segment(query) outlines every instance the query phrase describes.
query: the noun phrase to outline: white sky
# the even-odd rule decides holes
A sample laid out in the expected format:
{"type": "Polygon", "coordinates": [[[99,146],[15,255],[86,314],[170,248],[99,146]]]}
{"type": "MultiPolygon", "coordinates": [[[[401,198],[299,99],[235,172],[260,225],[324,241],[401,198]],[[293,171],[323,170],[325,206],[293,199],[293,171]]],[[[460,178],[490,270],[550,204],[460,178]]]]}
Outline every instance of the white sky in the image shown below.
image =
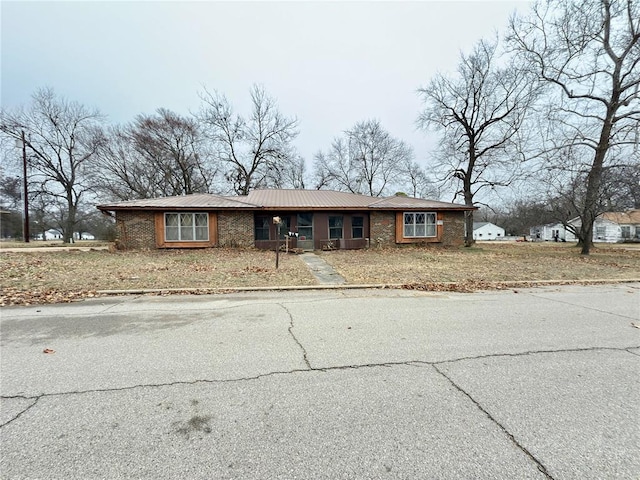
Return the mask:
{"type": "Polygon", "coordinates": [[[29,103],[30,95],[40,87],[49,86],[68,99],[101,109],[111,123],[129,122],[139,113],[152,113],[161,106],[185,115],[199,108],[198,93],[205,87],[225,93],[240,113],[248,113],[250,85],[260,83],[277,100],[282,113],[299,118],[301,132],[295,143],[310,167],[313,153],[328,147],[332,139],[361,120],[376,118],[395,136],[413,145],[417,160],[424,165],[433,142],[414,125],[422,105],[415,91],[426,84],[436,72],[454,72],[461,50],[468,51],[478,39],[492,36],[496,30],[503,31],[509,17],[516,8],[524,12],[529,4],[523,1],[319,2],[129,2],[113,1],[37,2],[0,1],[1,40],[1,101],[3,108],[29,103]]]}

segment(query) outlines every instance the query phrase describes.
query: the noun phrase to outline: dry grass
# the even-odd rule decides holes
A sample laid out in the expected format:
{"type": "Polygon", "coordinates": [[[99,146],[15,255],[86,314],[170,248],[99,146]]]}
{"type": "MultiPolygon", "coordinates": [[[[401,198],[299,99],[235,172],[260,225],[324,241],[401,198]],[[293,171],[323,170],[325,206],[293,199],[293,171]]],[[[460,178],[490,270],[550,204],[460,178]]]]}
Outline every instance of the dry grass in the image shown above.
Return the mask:
{"type": "MultiPolygon", "coordinates": [[[[164,250],[135,252],[75,251],[37,252],[26,250],[18,252],[0,252],[0,305],[8,305],[67,301],[94,295],[97,290],[207,288],[224,288],[301,285],[313,285],[317,283],[299,256],[282,254],[280,258],[280,268],[275,270],[275,252],[221,248],[200,250],[164,250]]],[[[584,258],[573,245],[550,243],[485,243],[469,249],[449,249],[429,247],[415,247],[346,251],[316,252],[352,284],[406,284],[416,286],[441,282],[479,283],[488,282],[549,280],[640,279],[640,249],[605,246],[596,249],[592,255],[584,258]]]]}
{"type": "MultiPolygon", "coordinates": [[[[275,269],[275,252],[235,249],[207,249],[203,250],[164,250],[133,252],[84,251],[24,252],[0,252],[0,263],[2,270],[0,285],[0,305],[34,303],[45,301],[65,301],[66,294],[75,292],[80,296],[92,296],[96,290],[201,288],[222,288],[295,285],[314,285],[315,280],[301,259],[294,255],[280,255],[279,269],[275,269]]],[[[76,298],[72,294],[68,300],[76,298]]]]}
{"type": "Polygon", "coordinates": [[[629,250],[607,246],[595,249],[590,256],[581,256],[577,248],[569,244],[545,243],[503,243],[495,242],[479,244],[473,248],[447,249],[442,248],[412,247],[393,249],[323,252],[321,256],[351,283],[402,283],[461,282],[484,282],[558,280],[627,279],[640,279],[640,250],[629,250]]]}

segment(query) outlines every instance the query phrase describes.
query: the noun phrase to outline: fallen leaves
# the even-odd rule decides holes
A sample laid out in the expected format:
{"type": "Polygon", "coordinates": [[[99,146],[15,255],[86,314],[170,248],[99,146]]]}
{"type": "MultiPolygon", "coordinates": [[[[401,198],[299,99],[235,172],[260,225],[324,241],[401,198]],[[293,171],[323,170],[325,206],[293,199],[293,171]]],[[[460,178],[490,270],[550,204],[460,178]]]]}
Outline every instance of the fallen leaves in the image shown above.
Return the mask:
{"type": "Polygon", "coordinates": [[[50,289],[46,290],[22,290],[15,288],[0,288],[0,307],[7,306],[25,306],[41,304],[58,303],[68,303],[87,298],[92,298],[97,296],[96,291],[59,291],[50,289]]]}

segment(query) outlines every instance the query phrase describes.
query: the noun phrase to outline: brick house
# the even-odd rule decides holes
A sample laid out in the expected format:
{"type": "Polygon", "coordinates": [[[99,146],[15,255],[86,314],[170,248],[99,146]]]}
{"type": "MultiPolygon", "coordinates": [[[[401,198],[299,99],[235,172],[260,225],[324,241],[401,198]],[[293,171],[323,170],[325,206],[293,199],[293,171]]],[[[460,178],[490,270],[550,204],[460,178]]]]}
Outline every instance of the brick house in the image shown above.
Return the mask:
{"type": "Polygon", "coordinates": [[[464,235],[464,213],[472,209],[463,205],[401,196],[379,198],[342,192],[323,190],[254,190],[246,196],[225,196],[202,194],[128,201],[97,206],[102,212],[115,217],[118,243],[122,248],[144,249],[163,248],[198,248],[220,246],[274,249],[277,241],[283,243],[288,235],[289,247],[307,250],[328,248],[349,249],[415,243],[430,243],[449,246],[462,244],[464,235]],[[281,219],[279,240],[276,226],[272,220],[277,216],[281,219]]]}

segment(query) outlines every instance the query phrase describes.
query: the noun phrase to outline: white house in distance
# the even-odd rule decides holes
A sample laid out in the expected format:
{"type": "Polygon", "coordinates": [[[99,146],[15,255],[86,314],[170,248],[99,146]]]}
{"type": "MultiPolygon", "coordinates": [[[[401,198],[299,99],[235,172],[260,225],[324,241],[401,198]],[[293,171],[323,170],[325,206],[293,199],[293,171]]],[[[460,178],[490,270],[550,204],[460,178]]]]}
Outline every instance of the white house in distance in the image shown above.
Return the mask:
{"type": "Polygon", "coordinates": [[[555,241],[557,236],[557,241],[568,242],[573,242],[578,241],[576,237],[571,231],[566,229],[564,225],[560,223],[549,224],[536,226],[530,228],[530,236],[533,241],[555,241]]]}
{"type": "MultiPolygon", "coordinates": [[[[594,222],[593,235],[593,242],[611,243],[635,241],[640,242],[640,209],[623,212],[606,212],[598,216],[594,222]]],[[[530,227],[530,234],[533,241],[554,241],[557,235],[559,241],[565,241],[572,242],[577,241],[576,236],[561,223],[557,223],[530,227]]],[[[567,223],[578,230],[581,225],[581,221],[578,216],[567,223]]]]}
{"type": "Polygon", "coordinates": [[[505,236],[505,231],[503,228],[489,222],[473,222],[473,239],[482,241],[483,240],[490,240],[503,239],[505,236]]]}
{"type": "MultiPolygon", "coordinates": [[[[34,238],[37,240],[44,240],[48,241],[55,240],[62,240],[63,236],[61,231],[54,229],[50,229],[44,232],[44,239],[42,233],[37,234],[34,238]]],[[[95,236],[87,232],[74,232],[73,236],[74,240],[95,240],[95,236]]]]}

